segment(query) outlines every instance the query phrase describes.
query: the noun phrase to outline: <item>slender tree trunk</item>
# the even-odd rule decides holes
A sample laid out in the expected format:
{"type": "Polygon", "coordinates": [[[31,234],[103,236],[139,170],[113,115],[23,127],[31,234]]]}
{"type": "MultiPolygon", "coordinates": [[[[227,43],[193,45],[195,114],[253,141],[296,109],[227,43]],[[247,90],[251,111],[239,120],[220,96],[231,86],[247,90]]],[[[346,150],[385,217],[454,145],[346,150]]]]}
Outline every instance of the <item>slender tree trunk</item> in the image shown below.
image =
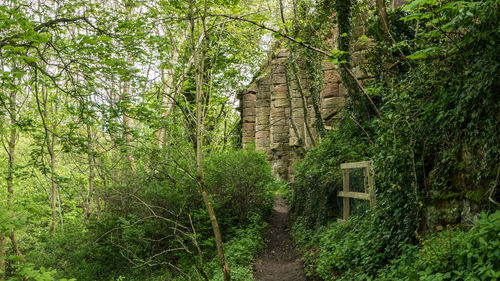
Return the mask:
{"type": "MultiPolygon", "coordinates": [[[[363,100],[362,92],[365,93],[362,86],[355,76],[352,70],[351,54],[350,50],[352,35],[352,10],[353,0],[340,0],[335,2],[336,15],[338,28],[338,34],[337,41],[339,50],[345,52],[340,58],[346,62],[341,64],[338,70],[344,87],[346,88],[347,95],[356,115],[366,120],[370,118],[370,113],[369,109],[365,104],[363,100]]],[[[381,115],[368,94],[365,95],[372,105],[377,113],[377,115],[381,115]]]]}
{"type": "MultiPolygon", "coordinates": [[[[17,93],[15,90],[10,92],[9,101],[10,125],[10,134],[9,134],[7,151],[8,157],[8,164],[6,181],[7,183],[7,210],[11,213],[10,218],[15,220],[15,213],[13,210],[14,188],[13,190],[14,180],[15,154],[15,150],[17,135],[16,123],[17,121],[16,103],[17,99],[17,93]]],[[[7,252],[6,245],[7,239],[6,235],[3,231],[0,235],[0,271],[5,272],[6,256],[7,252]]],[[[12,243],[13,250],[17,256],[21,256],[22,254],[19,248],[14,228],[11,231],[10,239],[12,243]]],[[[5,276],[2,272],[0,279],[4,280],[5,276]]]]}
{"type": "MultiPolygon", "coordinates": [[[[196,98],[196,152],[196,156],[197,178],[203,200],[211,221],[212,227],[214,234],[220,264],[225,281],[230,281],[231,279],[229,265],[224,257],[224,253],[221,233],[219,228],[217,219],[206,188],[204,179],[203,160],[202,150],[204,126],[202,121],[203,119],[203,82],[204,60],[204,52],[200,52],[200,56],[199,58],[195,42],[195,29],[193,0],[189,0],[191,33],[195,70],[196,98]]],[[[205,23],[205,18],[203,17],[203,26],[205,23]]],[[[206,12],[206,1],[205,3],[205,14],[206,12]]]]}
{"type": "MultiPolygon", "coordinates": [[[[101,192],[100,190],[96,190],[95,193],[95,200],[97,212],[97,218],[99,221],[102,217],[102,207],[101,196],[101,192]]],[[[100,177],[103,183],[102,182],[102,186],[107,186],[108,179],[105,173],[101,173],[97,172],[100,177]]],[[[101,167],[103,166],[102,161],[98,161],[97,166],[94,167],[98,170],[95,171],[99,171],[99,167],[101,167]]],[[[94,161],[96,160],[94,157],[94,161]]],[[[104,204],[106,203],[104,200],[104,204]]],[[[110,180],[113,181],[113,179],[110,180]]]]}
{"type": "MultiPolygon", "coordinates": [[[[163,108],[164,106],[163,117],[167,118],[170,114],[173,103],[172,99],[175,99],[176,85],[174,85],[175,72],[175,68],[178,63],[181,49],[186,39],[186,35],[183,33],[181,39],[175,44],[172,56],[170,61],[171,67],[168,72],[165,78],[163,79],[165,84],[165,92],[163,96],[162,103],[163,108]]],[[[159,146],[163,146],[165,142],[166,134],[166,128],[161,128],[158,132],[158,140],[159,146]]]]}
{"type": "MultiPolygon", "coordinates": [[[[51,209],[51,221],[50,232],[53,236],[57,229],[57,185],[55,177],[56,158],[54,150],[55,136],[53,132],[48,131],[47,127],[45,127],[47,137],[46,142],[47,151],[48,151],[50,159],[49,165],[50,169],[50,177],[51,209]]],[[[47,105],[48,95],[47,90],[43,88],[43,117],[46,123],[48,119],[48,109],[47,105]]]]}
{"type": "MultiPolygon", "coordinates": [[[[289,73],[289,69],[285,66],[285,75],[287,87],[287,92],[286,90],[288,100],[290,120],[292,127],[297,138],[301,153],[305,156],[306,150],[306,145],[298,129],[294,118],[293,97],[293,93],[291,87],[291,81],[289,73]]],[[[303,104],[303,108],[307,105],[303,104]]]]}
{"type": "Polygon", "coordinates": [[[53,234],[56,232],[57,226],[57,186],[55,176],[55,168],[56,164],[55,162],[54,143],[55,139],[53,135],[47,140],[47,148],[49,153],[50,159],[50,167],[51,173],[50,177],[51,191],[51,214],[52,220],[50,228],[50,233],[53,234]]]}
{"type": "MultiPolygon", "coordinates": [[[[307,101],[303,89],[300,76],[299,70],[296,63],[293,47],[290,48],[289,62],[293,73],[297,82],[298,89],[302,99],[303,104],[304,118],[304,123],[307,134],[308,134],[313,147],[317,144],[311,132],[308,119],[308,112],[307,101]]],[[[320,136],[325,136],[326,132],[320,110],[317,101],[317,97],[316,93],[311,92],[311,98],[315,115],[315,119],[317,128],[320,133],[320,136]]],[[[284,12],[284,8],[283,1],[281,0],[279,1],[280,7],[280,13],[281,19],[284,25],[285,31],[287,33],[289,33],[286,23],[284,12]]],[[[294,1],[294,13],[296,16],[296,4],[294,1]]]]}
{"type": "Polygon", "coordinates": [[[5,234],[4,232],[0,232],[0,280],[4,280],[5,278],[5,273],[4,275],[5,270],[5,266],[6,250],[6,239],[5,234]]]}
{"type": "Polygon", "coordinates": [[[125,140],[125,144],[127,147],[127,158],[129,162],[129,166],[133,171],[134,167],[134,159],[132,153],[128,150],[131,146],[132,140],[132,133],[131,135],[130,130],[132,127],[132,120],[130,116],[128,116],[129,112],[129,107],[128,105],[130,97],[130,83],[129,81],[125,81],[123,85],[123,90],[121,99],[126,105],[124,112],[122,124],[125,131],[123,136],[125,140]]]}
{"type": "MultiPolygon", "coordinates": [[[[306,131],[309,136],[312,146],[316,146],[316,141],[311,131],[308,119],[308,111],[307,100],[305,96],[304,89],[302,85],[301,79],[297,65],[292,51],[290,53],[292,71],[293,71],[302,100],[303,104],[304,118],[306,131]]],[[[323,119],[322,118],[319,109],[319,107],[316,102],[315,96],[310,96],[313,103],[313,109],[315,112],[315,116],[316,116],[315,120],[318,121],[318,113],[320,122],[316,122],[319,131],[322,132],[324,129],[323,119]]]]}
{"type": "Polygon", "coordinates": [[[392,35],[390,31],[389,21],[388,19],[386,7],[385,2],[384,0],[376,0],[376,6],[379,17],[379,23],[382,30],[383,30],[388,41],[392,43],[392,35]]]}
{"type": "Polygon", "coordinates": [[[101,205],[99,194],[97,194],[96,198],[95,196],[96,203],[97,215],[97,219],[100,220],[102,216],[101,205]]]}
{"type": "Polygon", "coordinates": [[[62,231],[64,231],[64,217],[62,205],[63,205],[61,195],[61,191],[59,187],[57,190],[57,200],[59,212],[60,226],[62,231]]]}
{"type": "Polygon", "coordinates": [[[88,163],[89,167],[88,182],[88,189],[86,198],[86,202],[85,219],[88,219],[92,214],[94,206],[94,180],[95,174],[94,165],[94,161],[93,142],[90,124],[87,124],[87,137],[88,141],[87,150],[88,163]]]}
{"type": "MultiPolygon", "coordinates": [[[[128,168],[132,171],[134,171],[134,158],[132,154],[129,149],[131,148],[133,137],[130,131],[132,127],[132,120],[129,114],[130,114],[129,105],[131,101],[131,86],[130,79],[123,81],[123,87],[120,99],[125,106],[123,114],[122,125],[124,129],[123,137],[125,142],[125,146],[127,147],[126,154],[128,161],[128,168]]],[[[133,1],[126,1],[125,7],[128,13],[127,16],[127,20],[130,20],[132,17],[133,8],[131,5],[133,1]]],[[[130,64],[132,60],[132,55],[128,52],[126,61],[130,64]]],[[[126,176],[127,173],[123,173],[122,176],[126,176]]]]}
{"type": "MultiPolygon", "coordinates": [[[[15,90],[10,92],[10,100],[9,109],[11,118],[10,121],[11,128],[10,129],[10,135],[8,143],[8,164],[7,179],[8,201],[8,208],[11,213],[11,218],[15,220],[15,213],[13,209],[14,201],[14,191],[13,187],[14,183],[14,176],[15,154],[15,150],[17,135],[16,123],[17,121],[17,108],[16,104],[17,100],[17,93],[15,90]]],[[[10,237],[14,251],[17,256],[21,256],[22,254],[19,248],[16,236],[15,230],[13,228],[10,237]]]]}

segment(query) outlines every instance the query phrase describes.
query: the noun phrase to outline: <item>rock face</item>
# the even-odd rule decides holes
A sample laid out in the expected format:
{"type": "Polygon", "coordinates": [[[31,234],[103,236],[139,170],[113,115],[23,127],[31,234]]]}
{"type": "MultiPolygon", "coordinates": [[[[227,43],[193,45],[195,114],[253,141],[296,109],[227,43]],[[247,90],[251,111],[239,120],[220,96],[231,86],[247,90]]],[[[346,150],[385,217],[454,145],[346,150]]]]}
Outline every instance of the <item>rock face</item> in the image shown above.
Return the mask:
{"type": "Polygon", "coordinates": [[[460,198],[441,199],[436,199],[423,209],[423,216],[424,220],[422,223],[422,229],[424,234],[429,234],[437,230],[444,229],[449,225],[455,225],[460,224],[462,228],[469,229],[480,219],[480,213],[481,209],[480,205],[475,202],[465,198],[460,198]]]}
{"type": "MultiPolygon", "coordinates": [[[[305,109],[297,82],[293,78],[290,84],[291,91],[289,100],[287,93],[288,89],[286,80],[285,63],[289,55],[288,51],[284,49],[278,49],[268,60],[261,69],[261,73],[246,90],[239,95],[242,127],[242,147],[254,146],[258,150],[265,152],[271,165],[273,173],[277,179],[293,183],[293,163],[299,159],[300,138],[308,148],[320,139],[319,135],[315,125],[315,113],[307,91],[308,77],[304,71],[300,74],[306,102],[305,109]],[[291,123],[291,114],[297,130],[297,134],[291,123]],[[291,101],[292,111],[289,110],[291,101]],[[312,134],[308,133],[307,126],[312,134]]],[[[346,101],[345,89],[335,66],[325,60],[323,64],[324,81],[318,104],[327,129],[335,128],[337,121],[340,117],[340,112],[346,101]]],[[[373,42],[364,36],[364,27],[358,26],[360,30],[353,41],[352,60],[355,74],[360,78],[366,75],[360,69],[364,52],[372,46],[373,42]]]]}
{"type": "MultiPolygon", "coordinates": [[[[315,116],[311,99],[307,97],[307,74],[302,73],[302,86],[305,92],[306,108],[304,112],[304,105],[296,81],[290,83],[291,92],[289,101],[287,92],[288,88],[286,82],[285,63],[290,52],[282,49],[274,53],[261,70],[261,75],[255,78],[253,83],[240,96],[240,103],[242,126],[242,141],[243,147],[253,146],[266,153],[275,177],[283,181],[293,182],[293,163],[298,159],[299,139],[302,139],[306,146],[310,146],[320,139],[314,121],[315,116]],[[292,125],[290,113],[290,101],[292,106],[292,116],[297,129],[297,134],[292,125]],[[311,135],[307,133],[306,124],[310,127],[311,135]]],[[[327,129],[331,129],[339,118],[339,113],[346,101],[345,91],[336,68],[326,61],[323,65],[324,81],[323,90],[320,95],[319,105],[321,109],[321,114],[327,129]]]]}

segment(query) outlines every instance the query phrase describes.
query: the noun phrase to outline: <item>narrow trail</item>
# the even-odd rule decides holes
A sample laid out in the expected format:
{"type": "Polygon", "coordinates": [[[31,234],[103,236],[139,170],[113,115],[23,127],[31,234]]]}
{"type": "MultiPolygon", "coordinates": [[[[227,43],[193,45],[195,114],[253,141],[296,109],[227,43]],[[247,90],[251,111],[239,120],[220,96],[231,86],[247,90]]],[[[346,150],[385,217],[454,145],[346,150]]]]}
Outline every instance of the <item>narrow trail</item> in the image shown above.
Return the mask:
{"type": "Polygon", "coordinates": [[[295,249],[293,241],[290,235],[287,231],[288,226],[289,208],[284,200],[279,196],[275,201],[272,213],[272,217],[268,233],[266,235],[266,239],[267,243],[266,248],[259,256],[254,265],[254,278],[259,281],[308,281],[303,270],[303,265],[300,253],[295,249]]]}

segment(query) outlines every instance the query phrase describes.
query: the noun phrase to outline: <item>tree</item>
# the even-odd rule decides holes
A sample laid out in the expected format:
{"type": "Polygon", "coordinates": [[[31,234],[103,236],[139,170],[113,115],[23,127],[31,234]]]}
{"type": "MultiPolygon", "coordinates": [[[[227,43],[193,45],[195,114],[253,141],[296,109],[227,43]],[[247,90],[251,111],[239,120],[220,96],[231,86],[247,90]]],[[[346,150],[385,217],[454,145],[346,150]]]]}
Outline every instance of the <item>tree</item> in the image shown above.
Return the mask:
{"type": "MultiPolygon", "coordinates": [[[[222,238],[217,219],[206,188],[204,175],[203,160],[203,153],[202,149],[203,143],[204,124],[205,118],[204,114],[205,110],[205,102],[207,102],[209,97],[204,94],[203,87],[204,87],[203,80],[205,56],[206,49],[207,44],[201,45],[206,48],[199,49],[196,48],[195,32],[195,25],[194,0],[190,0],[189,6],[191,37],[191,41],[193,52],[195,71],[196,101],[196,147],[195,151],[196,157],[196,177],[205,206],[209,215],[213,230],[220,264],[225,281],[230,281],[231,279],[230,269],[224,255],[224,251],[222,242],[222,238]]],[[[206,0],[205,0],[203,14],[201,18],[203,37],[207,35],[206,21],[207,5],[206,0]]]]}

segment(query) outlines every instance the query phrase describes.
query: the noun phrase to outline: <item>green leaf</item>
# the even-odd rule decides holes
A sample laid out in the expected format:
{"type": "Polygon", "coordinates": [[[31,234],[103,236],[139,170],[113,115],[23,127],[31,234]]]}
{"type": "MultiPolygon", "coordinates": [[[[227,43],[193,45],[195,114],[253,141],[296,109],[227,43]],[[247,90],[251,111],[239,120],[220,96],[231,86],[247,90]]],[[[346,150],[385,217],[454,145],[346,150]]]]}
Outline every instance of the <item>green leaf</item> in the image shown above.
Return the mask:
{"type": "Polygon", "coordinates": [[[435,54],[436,54],[437,50],[441,49],[439,48],[434,46],[421,50],[417,51],[407,57],[408,58],[412,60],[426,59],[427,58],[435,54]]]}

